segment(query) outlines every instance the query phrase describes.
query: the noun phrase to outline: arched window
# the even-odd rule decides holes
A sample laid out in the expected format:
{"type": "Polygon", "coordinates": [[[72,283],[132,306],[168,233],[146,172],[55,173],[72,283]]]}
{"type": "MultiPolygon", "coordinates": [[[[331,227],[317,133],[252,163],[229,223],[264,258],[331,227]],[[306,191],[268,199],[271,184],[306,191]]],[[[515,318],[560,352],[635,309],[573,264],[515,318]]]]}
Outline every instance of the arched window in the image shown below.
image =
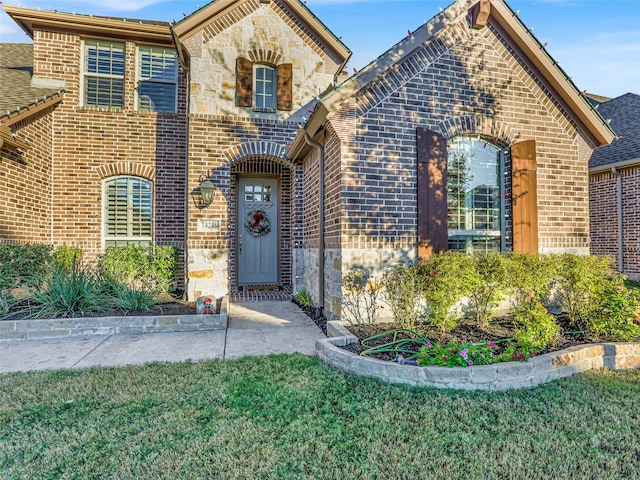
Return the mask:
{"type": "Polygon", "coordinates": [[[148,245],[152,244],[153,220],[153,186],[152,182],[136,177],[117,177],[106,181],[104,185],[104,239],[105,247],[133,245],[148,245]]]}
{"type": "Polygon", "coordinates": [[[449,249],[471,253],[503,250],[504,228],[504,202],[503,163],[501,149],[478,139],[467,137],[459,137],[449,142],[447,171],[448,245],[449,249]]]}

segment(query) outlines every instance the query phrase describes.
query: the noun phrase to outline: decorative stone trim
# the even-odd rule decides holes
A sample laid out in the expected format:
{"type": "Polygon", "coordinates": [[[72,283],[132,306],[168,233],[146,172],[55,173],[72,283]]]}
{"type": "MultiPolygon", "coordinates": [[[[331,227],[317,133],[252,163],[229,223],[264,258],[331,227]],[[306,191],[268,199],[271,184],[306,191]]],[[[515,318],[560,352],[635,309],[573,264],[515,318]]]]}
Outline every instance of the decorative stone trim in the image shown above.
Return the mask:
{"type": "Polygon", "coordinates": [[[358,342],[357,338],[349,333],[339,322],[327,322],[327,333],[331,338],[316,340],[316,352],[319,358],[330,365],[349,373],[378,379],[388,383],[400,383],[420,387],[445,388],[467,390],[501,391],[535,386],[595,369],[607,368],[614,370],[640,368],[640,343],[611,343],[580,345],[560,351],[534,357],[525,362],[506,362],[489,365],[466,367],[415,367],[358,356],[339,347],[358,342]]]}
{"type": "Polygon", "coordinates": [[[272,160],[283,164],[289,167],[293,164],[286,158],[286,145],[274,142],[262,141],[254,141],[240,144],[230,148],[225,151],[224,154],[227,159],[232,165],[238,161],[248,157],[253,157],[258,156],[263,157],[267,157],[272,160]]]}
{"type": "Polygon", "coordinates": [[[123,175],[126,176],[134,176],[144,178],[153,181],[155,178],[157,173],[155,168],[150,166],[136,163],[126,162],[119,162],[102,165],[96,168],[96,174],[102,179],[110,177],[123,175]]]}
{"type": "Polygon", "coordinates": [[[227,328],[229,305],[229,297],[225,296],[222,302],[220,315],[178,315],[156,316],[106,317],[73,318],[59,319],[27,320],[0,321],[0,343],[8,341],[87,336],[96,335],[137,334],[218,330],[227,328]]]}
{"type": "Polygon", "coordinates": [[[479,115],[467,115],[460,116],[443,121],[438,124],[438,128],[445,138],[452,138],[464,134],[480,134],[499,139],[508,145],[515,143],[521,139],[521,134],[504,123],[487,116],[479,115]]]}
{"type": "Polygon", "coordinates": [[[252,63],[265,64],[276,66],[280,64],[282,56],[281,54],[270,50],[262,49],[256,49],[248,52],[248,56],[252,63]]]}

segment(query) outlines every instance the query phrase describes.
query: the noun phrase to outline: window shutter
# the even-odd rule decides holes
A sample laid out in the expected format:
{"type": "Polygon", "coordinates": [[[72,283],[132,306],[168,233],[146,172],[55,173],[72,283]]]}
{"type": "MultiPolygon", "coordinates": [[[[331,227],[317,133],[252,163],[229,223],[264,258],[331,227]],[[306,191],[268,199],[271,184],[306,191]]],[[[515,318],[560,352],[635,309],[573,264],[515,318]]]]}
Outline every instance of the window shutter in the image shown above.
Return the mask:
{"type": "Polygon", "coordinates": [[[292,78],[293,74],[292,69],[292,64],[282,64],[277,67],[277,110],[291,111],[293,107],[292,102],[292,85],[293,83],[292,78]]]}
{"type": "Polygon", "coordinates": [[[251,107],[253,103],[253,64],[250,60],[240,57],[237,60],[237,72],[236,95],[236,105],[238,106],[251,107]]]}
{"type": "Polygon", "coordinates": [[[513,221],[513,250],[520,253],[538,253],[538,224],[537,201],[537,171],[536,148],[535,140],[528,140],[511,146],[512,178],[512,199],[513,221]]]}
{"type": "Polygon", "coordinates": [[[417,164],[418,212],[418,252],[419,258],[427,258],[434,253],[440,253],[448,250],[447,197],[447,162],[448,158],[447,141],[443,136],[431,130],[418,127],[417,132],[417,146],[418,160],[417,164]]]}

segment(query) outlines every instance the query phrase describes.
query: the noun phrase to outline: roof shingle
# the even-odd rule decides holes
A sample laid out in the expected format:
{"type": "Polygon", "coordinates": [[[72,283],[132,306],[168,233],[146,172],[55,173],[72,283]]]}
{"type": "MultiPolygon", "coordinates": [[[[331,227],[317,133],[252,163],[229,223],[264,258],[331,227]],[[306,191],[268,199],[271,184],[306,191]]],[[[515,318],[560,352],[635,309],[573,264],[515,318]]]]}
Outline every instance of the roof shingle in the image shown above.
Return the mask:
{"type": "Polygon", "coordinates": [[[630,160],[640,159],[640,95],[629,93],[603,103],[598,104],[598,110],[605,119],[611,119],[610,125],[620,138],[609,145],[601,147],[594,151],[589,163],[590,168],[600,167],[630,160]]]}

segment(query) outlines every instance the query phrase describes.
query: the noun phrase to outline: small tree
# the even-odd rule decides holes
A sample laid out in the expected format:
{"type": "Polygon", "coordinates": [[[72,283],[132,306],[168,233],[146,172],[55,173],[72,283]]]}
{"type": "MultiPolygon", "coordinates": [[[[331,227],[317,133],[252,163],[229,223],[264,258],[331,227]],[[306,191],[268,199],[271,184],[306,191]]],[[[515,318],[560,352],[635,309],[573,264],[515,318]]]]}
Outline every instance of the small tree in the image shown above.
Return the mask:
{"type": "Polygon", "coordinates": [[[367,272],[363,270],[352,270],[343,277],[343,300],[342,311],[345,318],[352,324],[361,324],[365,323],[372,324],[377,322],[379,306],[378,302],[382,288],[381,282],[373,277],[367,272]]]}
{"type": "Polygon", "coordinates": [[[539,303],[543,303],[550,295],[552,284],[557,271],[556,264],[557,257],[535,254],[512,253],[507,257],[507,282],[514,313],[526,315],[535,309],[539,303]]]}
{"type": "Polygon", "coordinates": [[[423,311],[423,300],[424,286],[419,275],[417,265],[412,263],[399,263],[384,270],[382,277],[381,283],[385,291],[384,297],[384,301],[388,304],[395,319],[403,328],[414,329],[423,311]]]}

